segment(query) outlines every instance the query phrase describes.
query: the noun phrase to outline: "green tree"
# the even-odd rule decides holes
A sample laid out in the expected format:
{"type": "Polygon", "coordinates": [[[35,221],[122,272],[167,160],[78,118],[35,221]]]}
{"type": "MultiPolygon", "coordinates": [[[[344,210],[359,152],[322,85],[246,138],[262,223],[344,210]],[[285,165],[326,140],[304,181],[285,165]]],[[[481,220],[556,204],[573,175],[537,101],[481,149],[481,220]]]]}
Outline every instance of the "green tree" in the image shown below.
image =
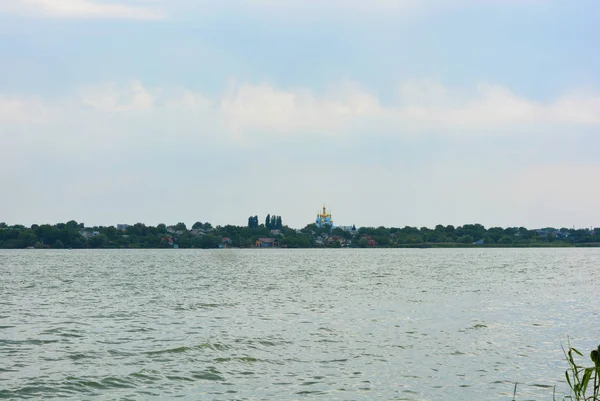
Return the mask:
{"type": "Polygon", "coordinates": [[[259,227],[258,216],[250,216],[248,219],[248,228],[254,229],[259,227]]]}
{"type": "Polygon", "coordinates": [[[192,229],[201,229],[203,226],[201,222],[197,222],[193,224],[192,229]]]}
{"type": "Polygon", "coordinates": [[[66,227],[71,230],[75,230],[79,228],[79,224],[76,221],[72,220],[66,223],[66,227]]]}
{"type": "Polygon", "coordinates": [[[88,244],[90,248],[101,248],[105,246],[109,242],[107,237],[103,235],[98,235],[93,237],[88,240],[88,244]]]}
{"type": "Polygon", "coordinates": [[[60,240],[55,240],[57,241],[53,244],[53,248],[58,249],[63,249],[65,247],[62,241],[59,239],[60,240]]]}
{"type": "Polygon", "coordinates": [[[35,245],[37,241],[37,238],[32,230],[28,229],[23,229],[21,230],[20,230],[18,235],[18,239],[20,243],[18,247],[21,248],[29,247],[35,245]]]}
{"type": "Polygon", "coordinates": [[[71,243],[72,248],[77,249],[84,248],[85,244],[83,241],[81,236],[74,238],[71,243]]]}
{"type": "Polygon", "coordinates": [[[187,232],[186,232],[180,236],[177,242],[180,248],[191,248],[193,244],[192,241],[193,237],[187,232]]]}
{"type": "Polygon", "coordinates": [[[271,217],[269,213],[266,217],[265,222],[265,226],[269,229],[271,229],[271,217]]]}
{"type": "Polygon", "coordinates": [[[468,244],[470,244],[474,242],[474,238],[470,235],[464,235],[460,237],[459,236],[458,241],[459,243],[468,244]]]}
{"type": "Polygon", "coordinates": [[[185,224],[186,223],[180,222],[174,226],[174,229],[177,231],[187,231],[187,228],[185,224]]]}

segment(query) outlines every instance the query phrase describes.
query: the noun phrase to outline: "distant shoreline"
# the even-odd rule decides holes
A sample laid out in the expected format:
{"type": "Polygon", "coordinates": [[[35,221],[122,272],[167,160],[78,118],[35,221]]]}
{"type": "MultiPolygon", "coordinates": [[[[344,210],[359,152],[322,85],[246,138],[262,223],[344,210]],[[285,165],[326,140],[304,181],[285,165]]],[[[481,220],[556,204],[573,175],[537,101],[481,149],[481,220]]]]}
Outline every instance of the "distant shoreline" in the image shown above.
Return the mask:
{"type": "Polygon", "coordinates": [[[299,249],[322,248],[400,248],[404,249],[453,248],[537,248],[600,247],[600,229],[586,229],[546,228],[530,230],[523,227],[495,227],[487,228],[479,224],[466,224],[458,227],[438,225],[433,229],[425,227],[372,227],[338,226],[310,224],[301,229],[294,229],[284,225],[280,216],[267,217],[265,224],[259,224],[258,217],[249,217],[247,226],[226,225],[213,227],[210,223],[196,222],[190,229],[184,224],[148,226],[142,224],[86,227],[83,223],[72,221],[65,223],[26,226],[0,224],[0,249],[196,249],[217,249],[232,248],[243,249],[262,248],[299,249]]]}
{"type": "MultiPolygon", "coordinates": [[[[271,250],[276,249],[287,250],[310,249],[504,249],[547,248],[556,249],[567,248],[571,249],[576,248],[600,248],[600,243],[583,243],[581,244],[557,244],[511,245],[493,244],[483,245],[461,244],[425,244],[409,245],[385,246],[361,248],[357,247],[343,247],[339,248],[333,247],[287,247],[283,246],[267,248],[255,247],[235,247],[231,246],[226,248],[202,248],[198,247],[180,248],[134,247],[108,247],[86,248],[59,248],[62,250],[92,250],[96,249],[107,250],[182,250],[190,249],[201,250],[215,249],[214,250],[222,249],[241,250],[271,250]]],[[[0,248],[8,250],[57,250],[57,248],[47,247],[29,247],[25,248],[0,248]]]]}

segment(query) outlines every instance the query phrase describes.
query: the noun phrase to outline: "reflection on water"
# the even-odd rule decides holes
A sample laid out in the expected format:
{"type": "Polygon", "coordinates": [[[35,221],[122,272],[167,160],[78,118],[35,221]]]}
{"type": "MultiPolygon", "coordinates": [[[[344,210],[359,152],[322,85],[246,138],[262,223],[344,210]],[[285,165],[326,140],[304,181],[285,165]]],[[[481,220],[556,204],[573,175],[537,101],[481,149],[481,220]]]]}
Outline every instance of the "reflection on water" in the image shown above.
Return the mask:
{"type": "Polygon", "coordinates": [[[558,393],[566,393],[561,345],[569,335],[578,348],[591,350],[600,343],[598,324],[600,305],[596,271],[600,251],[590,249],[344,250],[280,250],[0,251],[0,398],[123,399],[171,398],[229,400],[294,400],[309,396],[345,400],[510,400],[515,380],[519,382],[518,399],[551,399],[554,384],[558,393]]]}

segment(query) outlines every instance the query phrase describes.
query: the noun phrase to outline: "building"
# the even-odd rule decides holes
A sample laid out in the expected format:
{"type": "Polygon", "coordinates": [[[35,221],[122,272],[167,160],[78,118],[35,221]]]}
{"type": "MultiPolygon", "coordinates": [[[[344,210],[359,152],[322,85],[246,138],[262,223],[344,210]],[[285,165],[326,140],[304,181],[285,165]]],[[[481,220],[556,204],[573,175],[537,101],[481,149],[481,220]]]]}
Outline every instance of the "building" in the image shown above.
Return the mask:
{"type": "Polygon", "coordinates": [[[129,226],[128,224],[117,224],[117,230],[124,231],[126,231],[129,226]]]}
{"type": "Polygon", "coordinates": [[[172,237],[171,236],[161,237],[161,243],[165,244],[171,247],[175,246],[174,245],[174,241],[172,237]]]}
{"type": "Polygon", "coordinates": [[[337,242],[338,244],[339,242],[340,246],[344,246],[346,242],[344,237],[343,237],[335,235],[328,237],[327,240],[330,245],[332,245],[337,242]]]}
{"type": "Polygon", "coordinates": [[[218,247],[221,248],[227,248],[231,247],[231,246],[233,242],[229,237],[224,237],[218,247]]]}
{"type": "Polygon", "coordinates": [[[352,234],[356,234],[357,232],[355,225],[349,226],[335,226],[333,222],[332,217],[331,211],[327,211],[326,207],[323,205],[322,211],[317,213],[317,217],[315,222],[317,227],[322,228],[327,227],[332,228],[338,228],[344,231],[349,232],[352,234]]]}
{"type": "Polygon", "coordinates": [[[328,225],[328,226],[333,227],[333,223],[332,216],[330,210],[329,212],[327,211],[325,206],[323,206],[322,213],[318,213],[317,216],[316,221],[316,225],[321,228],[328,225]]]}
{"type": "Polygon", "coordinates": [[[255,244],[256,247],[265,248],[272,248],[280,246],[277,240],[278,239],[273,238],[258,238],[255,244]]]}
{"type": "Polygon", "coordinates": [[[90,238],[100,236],[100,232],[98,231],[94,231],[87,229],[82,229],[84,230],[80,230],[81,237],[82,236],[86,238],[90,238]]]}
{"type": "Polygon", "coordinates": [[[365,239],[367,240],[367,246],[370,247],[378,247],[379,245],[379,243],[373,237],[369,235],[365,235],[365,239]]]}

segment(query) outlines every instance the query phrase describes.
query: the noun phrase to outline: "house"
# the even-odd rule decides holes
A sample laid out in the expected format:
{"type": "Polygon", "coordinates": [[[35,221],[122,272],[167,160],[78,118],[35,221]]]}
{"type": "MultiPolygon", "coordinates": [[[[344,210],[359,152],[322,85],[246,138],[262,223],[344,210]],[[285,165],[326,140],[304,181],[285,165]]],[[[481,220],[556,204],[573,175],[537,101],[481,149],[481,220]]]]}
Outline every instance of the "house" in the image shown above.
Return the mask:
{"type": "Polygon", "coordinates": [[[479,240],[473,243],[473,245],[482,245],[484,244],[484,240],[482,239],[479,240]]]}
{"type": "Polygon", "coordinates": [[[366,235],[365,237],[366,241],[367,239],[368,247],[375,247],[379,246],[378,242],[372,237],[368,235],[366,235]]]}
{"type": "Polygon", "coordinates": [[[256,247],[265,248],[272,248],[280,246],[277,240],[278,239],[273,238],[258,238],[255,244],[256,247]]]}
{"type": "Polygon", "coordinates": [[[272,231],[271,229],[271,234],[276,236],[281,235],[281,231],[278,229],[273,229],[272,231]]]}
{"type": "Polygon", "coordinates": [[[184,231],[180,230],[176,230],[174,226],[170,226],[166,228],[167,233],[172,234],[180,235],[183,234],[184,231]]]}
{"type": "Polygon", "coordinates": [[[80,230],[81,237],[82,236],[86,238],[90,238],[100,236],[100,232],[98,231],[90,231],[88,228],[87,230],[83,229],[85,230],[80,230]]]}
{"type": "Polygon", "coordinates": [[[117,230],[124,231],[126,231],[129,226],[128,224],[117,224],[117,230]]]}
{"type": "Polygon", "coordinates": [[[337,242],[341,245],[344,246],[345,242],[345,238],[341,236],[335,235],[331,236],[327,239],[327,240],[330,245],[335,244],[333,243],[337,242]]]}
{"type": "Polygon", "coordinates": [[[228,237],[224,237],[224,239],[223,237],[220,245],[219,243],[219,248],[227,248],[231,246],[232,244],[232,240],[228,237]]]}
{"type": "Polygon", "coordinates": [[[161,238],[161,242],[167,244],[169,246],[173,247],[174,245],[174,241],[172,237],[170,236],[166,236],[168,237],[163,237],[161,238]]]}

